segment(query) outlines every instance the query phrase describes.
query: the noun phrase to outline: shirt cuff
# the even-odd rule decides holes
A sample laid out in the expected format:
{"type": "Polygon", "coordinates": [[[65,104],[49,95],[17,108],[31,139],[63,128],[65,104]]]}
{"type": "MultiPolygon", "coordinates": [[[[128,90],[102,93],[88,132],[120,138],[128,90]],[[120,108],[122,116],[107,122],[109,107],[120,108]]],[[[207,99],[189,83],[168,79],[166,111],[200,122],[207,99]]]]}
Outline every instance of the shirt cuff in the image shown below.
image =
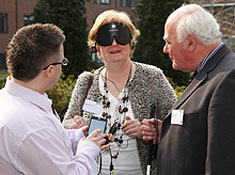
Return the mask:
{"type": "Polygon", "coordinates": [[[81,154],[86,154],[94,158],[95,159],[98,155],[100,151],[100,149],[94,142],[90,141],[83,141],[79,142],[77,146],[77,150],[76,155],[81,154]]]}

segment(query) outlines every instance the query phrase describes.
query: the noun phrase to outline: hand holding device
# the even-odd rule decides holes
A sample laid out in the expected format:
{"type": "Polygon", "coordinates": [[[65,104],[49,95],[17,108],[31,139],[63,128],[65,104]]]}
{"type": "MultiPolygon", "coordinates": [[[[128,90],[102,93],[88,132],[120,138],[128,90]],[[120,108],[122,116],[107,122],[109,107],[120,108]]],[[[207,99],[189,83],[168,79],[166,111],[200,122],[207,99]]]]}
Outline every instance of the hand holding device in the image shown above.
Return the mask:
{"type": "MultiPolygon", "coordinates": [[[[83,141],[91,141],[95,143],[100,149],[101,151],[107,149],[109,146],[109,144],[106,144],[106,138],[110,135],[107,133],[101,133],[101,129],[96,129],[90,133],[87,137],[83,137],[82,140],[81,138],[78,144],[83,141]]],[[[84,126],[84,128],[86,127],[88,126],[84,126]]]]}

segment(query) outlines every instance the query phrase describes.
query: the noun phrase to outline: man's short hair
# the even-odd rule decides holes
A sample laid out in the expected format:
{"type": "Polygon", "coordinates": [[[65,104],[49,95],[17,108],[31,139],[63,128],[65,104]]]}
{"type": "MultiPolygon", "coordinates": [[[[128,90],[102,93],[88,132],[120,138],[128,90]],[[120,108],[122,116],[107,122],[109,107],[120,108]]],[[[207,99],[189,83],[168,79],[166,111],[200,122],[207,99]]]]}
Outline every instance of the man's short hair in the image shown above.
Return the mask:
{"type": "Polygon", "coordinates": [[[60,50],[60,46],[65,41],[65,37],[62,30],[54,24],[42,24],[38,23],[23,27],[17,31],[11,40],[8,45],[7,56],[7,64],[8,70],[14,78],[21,80],[29,80],[35,78],[42,70],[43,66],[45,66],[51,58],[53,56],[57,54],[60,50]]]}

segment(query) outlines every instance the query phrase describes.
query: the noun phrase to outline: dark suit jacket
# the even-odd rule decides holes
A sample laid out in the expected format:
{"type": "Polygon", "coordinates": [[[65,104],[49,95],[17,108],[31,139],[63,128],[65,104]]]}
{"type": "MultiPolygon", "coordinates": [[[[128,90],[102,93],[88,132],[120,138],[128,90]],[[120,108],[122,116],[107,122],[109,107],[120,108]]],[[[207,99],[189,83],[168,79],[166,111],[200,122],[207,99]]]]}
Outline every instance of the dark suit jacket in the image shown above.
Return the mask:
{"type": "Polygon", "coordinates": [[[235,175],[235,54],[224,45],[206,64],[205,66],[196,77],[189,85],[176,103],[173,109],[180,109],[184,110],[183,126],[171,124],[171,113],[164,118],[161,136],[161,140],[159,144],[157,166],[158,164],[158,175],[235,175]]]}

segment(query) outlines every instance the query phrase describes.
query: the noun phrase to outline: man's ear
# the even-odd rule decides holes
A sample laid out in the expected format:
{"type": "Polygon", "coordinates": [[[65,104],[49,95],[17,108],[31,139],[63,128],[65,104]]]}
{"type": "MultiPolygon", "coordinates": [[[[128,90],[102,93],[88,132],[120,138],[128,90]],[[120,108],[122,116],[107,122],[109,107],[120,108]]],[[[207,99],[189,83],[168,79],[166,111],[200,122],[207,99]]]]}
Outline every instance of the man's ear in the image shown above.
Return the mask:
{"type": "Polygon", "coordinates": [[[192,52],[197,48],[198,44],[198,40],[195,35],[189,34],[188,37],[188,47],[190,52],[192,52]]]}
{"type": "Polygon", "coordinates": [[[53,65],[49,66],[45,71],[44,69],[44,75],[49,79],[51,79],[53,77],[54,73],[55,70],[53,65]]]}

